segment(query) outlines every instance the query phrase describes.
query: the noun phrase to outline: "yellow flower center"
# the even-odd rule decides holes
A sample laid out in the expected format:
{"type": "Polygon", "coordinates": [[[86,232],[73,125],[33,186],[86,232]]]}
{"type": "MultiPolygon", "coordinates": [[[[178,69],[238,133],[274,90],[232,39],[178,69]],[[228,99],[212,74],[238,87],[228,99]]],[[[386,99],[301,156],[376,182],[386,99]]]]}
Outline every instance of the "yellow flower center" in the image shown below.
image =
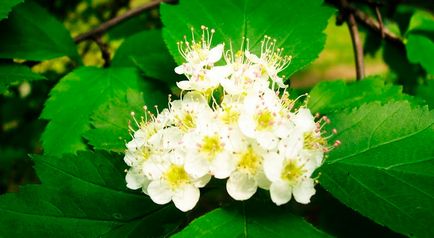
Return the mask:
{"type": "Polygon", "coordinates": [[[149,159],[152,153],[150,148],[146,146],[144,146],[141,150],[142,155],[142,159],[145,161],[149,159]]]}
{"type": "Polygon", "coordinates": [[[272,112],[268,110],[263,110],[265,111],[261,111],[256,117],[257,126],[256,129],[259,130],[263,130],[270,129],[272,126],[274,119],[273,113],[272,112]]]}
{"type": "Polygon", "coordinates": [[[319,148],[319,147],[323,147],[327,145],[327,141],[322,137],[320,136],[316,136],[312,133],[305,133],[304,136],[304,148],[308,150],[320,149],[319,148]]]}
{"type": "Polygon", "coordinates": [[[171,166],[166,172],[164,175],[164,177],[168,183],[173,189],[178,187],[182,184],[183,184],[187,183],[190,179],[189,175],[186,172],[182,166],[175,165],[171,165],[171,166]]]}
{"type": "Polygon", "coordinates": [[[215,136],[206,136],[203,138],[203,142],[201,146],[200,147],[200,151],[209,155],[209,159],[212,159],[219,153],[223,150],[223,148],[222,144],[218,135],[213,135],[215,136]]]}
{"type": "Polygon", "coordinates": [[[257,155],[253,150],[252,147],[249,147],[244,153],[240,154],[240,160],[238,164],[238,168],[242,170],[244,170],[250,173],[251,174],[255,174],[257,170],[261,163],[261,156],[257,155]]]}
{"type": "Polygon", "coordinates": [[[196,121],[194,116],[193,113],[189,112],[185,112],[183,116],[182,117],[176,116],[177,123],[176,123],[178,127],[179,128],[183,131],[185,132],[188,131],[188,130],[196,127],[196,121]]]}
{"type": "Polygon", "coordinates": [[[305,171],[303,168],[303,165],[301,166],[298,165],[296,161],[290,160],[288,161],[287,161],[281,174],[281,178],[287,181],[291,182],[295,182],[299,179],[298,178],[302,176],[305,171]]]}
{"type": "Polygon", "coordinates": [[[235,124],[237,122],[240,115],[240,113],[238,111],[234,110],[230,107],[226,107],[228,108],[225,108],[221,117],[221,119],[224,123],[228,125],[233,124],[235,124]]]}

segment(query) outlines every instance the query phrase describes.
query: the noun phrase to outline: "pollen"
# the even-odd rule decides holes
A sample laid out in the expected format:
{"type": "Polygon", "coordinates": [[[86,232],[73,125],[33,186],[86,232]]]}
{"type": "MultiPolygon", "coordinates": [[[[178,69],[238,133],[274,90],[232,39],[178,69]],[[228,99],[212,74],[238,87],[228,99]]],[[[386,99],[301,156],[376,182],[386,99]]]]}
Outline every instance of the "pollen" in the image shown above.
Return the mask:
{"type": "Polygon", "coordinates": [[[238,121],[240,114],[238,111],[234,110],[230,107],[226,107],[221,117],[221,119],[225,124],[230,125],[236,123],[238,121]]]}
{"type": "Polygon", "coordinates": [[[223,151],[223,146],[218,135],[213,135],[215,136],[205,136],[203,139],[203,143],[200,147],[200,151],[209,155],[211,157],[209,158],[214,158],[215,156],[216,155],[222,151],[223,151]]]}
{"type": "Polygon", "coordinates": [[[256,172],[258,168],[261,164],[261,156],[257,155],[251,146],[245,152],[240,155],[240,160],[238,164],[238,168],[242,170],[244,170],[252,174],[256,174],[256,172]]]}
{"type": "Polygon", "coordinates": [[[185,112],[181,117],[177,116],[176,118],[178,126],[181,130],[185,132],[191,129],[196,127],[196,121],[194,116],[193,113],[189,112],[185,112]]]}
{"type": "Polygon", "coordinates": [[[171,166],[164,175],[165,178],[169,185],[174,189],[178,187],[179,187],[179,185],[187,183],[190,179],[189,175],[187,173],[182,166],[175,165],[171,165],[171,166]]]}
{"type": "Polygon", "coordinates": [[[265,110],[261,112],[256,116],[257,126],[256,130],[266,130],[271,128],[273,124],[274,118],[273,114],[272,112],[268,110],[265,110]]]}
{"type": "Polygon", "coordinates": [[[296,161],[292,160],[288,160],[285,165],[283,171],[282,169],[281,177],[282,179],[287,181],[290,182],[295,182],[302,176],[305,171],[303,168],[303,166],[299,166],[296,161]]]}

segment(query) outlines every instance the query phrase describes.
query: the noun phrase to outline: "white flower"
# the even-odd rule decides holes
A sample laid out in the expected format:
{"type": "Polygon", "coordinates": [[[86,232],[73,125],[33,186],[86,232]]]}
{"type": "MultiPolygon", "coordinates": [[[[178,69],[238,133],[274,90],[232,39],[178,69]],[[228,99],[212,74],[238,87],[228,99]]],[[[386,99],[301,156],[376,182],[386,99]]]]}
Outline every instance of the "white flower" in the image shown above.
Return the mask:
{"type": "Polygon", "coordinates": [[[148,194],[153,201],[158,204],[166,204],[173,200],[176,207],[182,211],[188,211],[194,208],[199,199],[200,195],[199,188],[205,186],[210,179],[209,175],[197,178],[187,173],[182,165],[170,164],[162,168],[162,174],[160,178],[151,181],[147,189],[148,194]]]}
{"type": "Polygon", "coordinates": [[[249,90],[253,88],[260,90],[261,89],[265,89],[269,87],[269,83],[268,79],[261,78],[259,73],[260,67],[256,65],[253,65],[247,61],[244,55],[244,52],[240,50],[234,55],[231,48],[225,55],[225,59],[230,70],[231,75],[228,77],[220,77],[220,83],[226,92],[231,95],[236,95],[245,94],[249,90]]]}
{"type": "Polygon", "coordinates": [[[236,161],[236,168],[231,174],[226,184],[227,191],[231,197],[237,200],[246,200],[250,198],[256,192],[258,187],[265,189],[269,188],[270,183],[265,176],[262,165],[264,156],[266,152],[257,144],[251,141],[246,141],[245,146],[242,150],[234,154],[236,161]]]}
{"type": "Polygon", "coordinates": [[[173,123],[177,127],[183,132],[188,132],[207,123],[213,116],[213,110],[209,107],[206,98],[202,94],[195,92],[189,92],[180,100],[175,100],[170,103],[170,111],[173,123]]]}
{"type": "Polygon", "coordinates": [[[283,78],[279,77],[277,74],[286,68],[289,64],[291,60],[291,56],[282,56],[283,48],[276,48],[276,40],[272,40],[269,36],[265,36],[261,46],[261,53],[260,58],[253,54],[247,49],[245,53],[247,59],[253,63],[259,65],[260,69],[259,73],[262,78],[266,79],[271,78],[272,81],[282,88],[287,87],[283,82],[283,78]]]}
{"type": "Polygon", "coordinates": [[[178,87],[183,90],[196,90],[201,92],[205,92],[216,88],[219,84],[219,80],[226,77],[231,73],[229,67],[225,66],[218,66],[214,67],[214,64],[218,62],[221,58],[224,50],[224,44],[220,44],[211,49],[212,38],[215,31],[212,28],[210,32],[206,26],[201,26],[202,34],[200,42],[196,42],[194,39],[194,33],[192,29],[192,41],[191,43],[186,40],[183,42],[178,42],[178,50],[187,62],[175,68],[175,72],[178,74],[184,74],[188,79],[177,83],[178,87]]]}
{"type": "Polygon", "coordinates": [[[312,195],[315,194],[314,184],[314,180],[310,177],[317,166],[315,162],[311,160],[306,160],[296,157],[288,157],[284,155],[276,153],[272,153],[265,157],[264,164],[264,170],[267,177],[271,182],[270,193],[272,201],[278,205],[281,205],[287,203],[293,195],[297,202],[305,204],[309,203],[312,195]]]}
{"type": "Polygon", "coordinates": [[[250,93],[245,97],[242,112],[239,119],[239,126],[242,132],[248,137],[256,139],[259,144],[264,148],[270,150],[276,147],[280,138],[288,136],[293,126],[289,119],[289,115],[282,105],[281,101],[273,90],[268,89],[258,92],[254,91],[250,93]]]}

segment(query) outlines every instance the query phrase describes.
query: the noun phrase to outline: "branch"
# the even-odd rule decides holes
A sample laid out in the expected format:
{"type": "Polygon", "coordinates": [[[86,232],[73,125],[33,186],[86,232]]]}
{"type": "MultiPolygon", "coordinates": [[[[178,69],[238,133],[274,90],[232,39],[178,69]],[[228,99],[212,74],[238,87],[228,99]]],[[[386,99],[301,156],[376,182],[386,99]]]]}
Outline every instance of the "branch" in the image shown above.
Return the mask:
{"type": "MultiPolygon", "coordinates": [[[[111,19],[103,23],[99,26],[98,27],[87,32],[83,33],[79,35],[74,38],[75,43],[79,43],[85,40],[91,39],[102,34],[111,28],[120,23],[130,18],[138,15],[145,11],[153,8],[158,6],[161,2],[164,2],[164,0],[154,0],[144,5],[134,9],[132,9],[121,15],[111,19]]],[[[173,1],[168,1],[171,2],[173,1]]]]}
{"type": "Polygon", "coordinates": [[[364,60],[363,45],[361,40],[360,37],[356,20],[353,12],[347,11],[349,8],[348,2],[345,0],[340,0],[341,6],[342,6],[341,13],[347,24],[350,32],[353,48],[356,67],[356,80],[360,80],[364,78],[364,60]]]}
{"type": "Polygon", "coordinates": [[[350,13],[347,18],[347,23],[350,33],[352,41],[353,49],[355,58],[356,70],[356,80],[360,80],[364,78],[364,60],[363,45],[360,38],[357,23],[352,13],[350,13]]]}
{"type": "Polygon", "coordinates": [[[110,66],[111,60],[109,49],[109,48],[108,44],[104,43],[101,38],[101,36],[98,36],[94,38],[94,41],[98,46],[101,52],[102,57],[104,61],[104,63],[103,67],[107,67],[110,66]]]}
{"type": "Polygon", "coordinates": [[[358,22],[380,34],[384,35],[384,38],[398,47],[402,48],[405,46],[401,38],[388,30],[388,29],[384,27],[378,22],[374,19],[365,13],[357,9],[352,8],[348,9],[353,12],[355,17],[358,22]]]}

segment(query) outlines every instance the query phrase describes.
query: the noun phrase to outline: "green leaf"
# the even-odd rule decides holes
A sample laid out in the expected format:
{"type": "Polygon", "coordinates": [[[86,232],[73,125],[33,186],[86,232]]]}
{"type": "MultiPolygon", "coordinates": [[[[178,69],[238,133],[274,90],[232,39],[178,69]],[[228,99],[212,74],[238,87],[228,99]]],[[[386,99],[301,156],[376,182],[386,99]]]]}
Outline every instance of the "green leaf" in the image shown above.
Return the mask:
{"type": "Polygon", "coordinates": [[[407,37],[406,48],[408,58],[410,62],[415,63],[420,63],[425,70],[430,74],[434,75],[434,61],[432,60],[432,56],[434,53],[434,16],[427,12],[417,11],[411,18],[408,32],[406,33],[407,37]]]}
{"type": "MultiPolygon", "coordinates": [[[[65,76],[52,90],[42,113],[41,117],[50,120],[42,137],[45,154],[58,155],[65,153],[74,153],[80,150],[85,150],[86,146],[81,137],[84,133],[90,129],[90,117],[100,106],[115,98],[125,98],[128,89],[139,89],[139,77],[136,71],[132,68],[115,68],[103,69],[88,67],[82,67],[65,76]]],[[[120,116],[129,117],[129,114],[120,116]]]]}
{"type": "Polygon", "coordinates": [[[125,40],[117,51],[113,59],[112,64],[113,67],[138,67],[147,76],[172,84],[181,79],[179,75],[175,74],[174,69],[176,65],[169,53],[163,41],[161,34],[161,30],[153,30],[149,31],[144,31],[129,37],[125,40]]]}
{"type": "MultiPolygon", "coordinates": [[[[95,128],[85,133],[85,138],[89,140],[89,144],[93,145],[95,149],[100,149],[117,152],[125,152],[125,142],[131,140],[128,127],[130,121],[132,121],[131,112],[135,112],[135,117],[138,121],[145,114],[143,108],[146,104],[150,110],[154,105],[158,105],[160,109],[165,105],[167,105],[167,96],[150,84],[146,84],[146,87],[143,89],[145,93],[141,93],[135,90],[129,89],[125,98],[118,98],[114,99],[107,104],[101,106],[92,116],[92,124],[95,128]]],[[[132,126],[134,127],[134,121],[132,126]]]]}
{"type": "Polygon", "coordinates": [[[125,165],[121,159],[112,157],[104,153],[82,152],[76,156],[56,157],[34,156],[35,167],[43,185],[28,185],[20,187],[20,192],[7,194],[0,197],[0,225],[1,235],[5,237],[99,237],[123,229],[124,234],[141,232],[142,235],[152,231],[157,236],[167,235],[168,228],[173,229],[176,224],[170,224],[169,221],[177,220],[181,214],[172,206],[159,206],[155,204],[143,194],[133,193],[127,190],[124,180],[124,174],[125,165]],[[158,220],[166,220],[165,224],[159,223],[158,220]],[[132,226],[139,223],[141,226],[132,226]]]}
{"type": "Polygon", "coordinates": [[[173,236],[174,238],[189,237],[270,237],[328,237],[328,235],[318,230],[298,216],[291,214],[291,212],[283,208],[278,208],[274,205],[270,206],[263,203],[249,201],[241,205],[224,208],[219,208],[212,211],[195,220],[183,230],[173,236]]]}
{"type": "Polygon", "coordinates": [[[432,237],[434,233],[434,228],[428,221],[434,220],[434,175],[434,150],[432,146],[434,142],[434,112],[429,110],[425,107],[412,106],[409,102],[400,101],[386,104],[372,103],[364,105],[350,112],[342,112],[329,115],[339,134],[337,139],[341,140],[342,146],[332,151],[325,163],[319,170],[320,174],[319,178],[321,185],[346,205],[377,222],[405,235],[414,235],[420,237],[432,237]]]}
{"type": "Polygon", "coordinates": [[[216,30],[213,41],[215,45],[220,42],[224,42],[228,46],[231,41],[236,51],[240,48],[243,36],[249,39],[251,51],[259,54],[262,39],[266,34],[278,40],[276,46],[285,48],[284,53],[293,56],[291,63],[282,74],[289,76],[308,65],[317,58],[324,46],[326,37],[323,32],[333,12],[330,8],[324,6],[321,0],[312,0],[308,1],[298,0],[287,1],[283,0],[277,0],[272,2],[257,0],[243,0],[237,1],[227,0],[215,1],[185,0],[176,5],[161,4],[160,9],[164,25],[163,36],[168,46],[170,52],[178,63],[182,63],[183,59],[178,51],[177,42],[183,39],[184,35],[190,36],[190,28],[194,27],[199,34],[201,24],[216,30]]]}
{"type": "Polygon", "coordinates": [[[18,4],[23,2],[25,0],[2,0],[0,3],[0,20],[1,20],[8,17],[9,12],[11,11],[14,6],[18,4]]]}
{"type": "Polygon", "coordinates": [[[420,63],[425,70],[430,74],[434,75],[434,60],[431,58],[434,54],[434,41],[423,35],[415,34],[410,34],[408,38],[407,45],[406,43],[407,56],[410,62],[415,63],[420,63]]]}
{"type": "Polygon", "coordinates": [[[0,22],[0,28],[2,32],[2,37],[0,37],[0,58],[14,58],[39,61],[55,58],[62,56],[69,56],[80,63],[80,58],[77,52],[76,47],[69,33],[62,24],[52,16],[44,9],[32,1],[27,1],[23,4],[18,5],[10,15],[8,19],[0,22]]]}
{"type": "Polygon", "coordinates": [[[368,102],[376,101],[383,102],[387,102],[391,100],[397,100],[405,98],[410,100],[410,97],[403,94],[402,91],[402,87],[390,84],[386,84],[380,77],[371,77],[360,81],[349,83],[339,80],[340,81],[322,82],[316,85],[310,92],[310,98],[308,102],[308,106],[313,113],[319,112],[323,114],[342,109],[356,107],[368,102]]]}
{"type": "Polygon", "coordinates": [[[419,85],[416,91],[416,96],[417,96],[425,100],[428,105],[429,105],[430,109],[434,109],[434,82],[433,80],[429,80],[426,85],[419,85]]]}
{"type": "Polygon", "coordinates": [[[45,79],[45,77],[41,75],[32,72],[27,66],[13,63],[0,63],[0,94],[5,92],[9,87],[10,86],[18,83],[23,81],[27,81],[40,80],[45,79]]]}

